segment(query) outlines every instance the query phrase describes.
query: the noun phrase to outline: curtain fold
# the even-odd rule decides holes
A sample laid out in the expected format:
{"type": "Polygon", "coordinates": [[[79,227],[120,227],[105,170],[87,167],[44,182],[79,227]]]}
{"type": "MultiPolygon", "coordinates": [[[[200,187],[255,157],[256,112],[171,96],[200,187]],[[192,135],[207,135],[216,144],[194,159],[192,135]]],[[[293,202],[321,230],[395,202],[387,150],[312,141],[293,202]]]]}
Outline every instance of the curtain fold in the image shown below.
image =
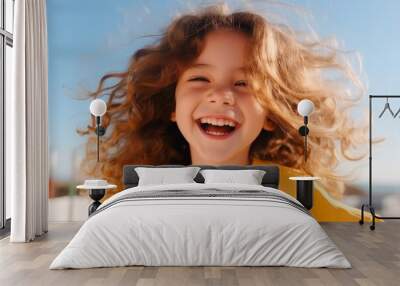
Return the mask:
{"type": "Polygon", "coordinates": [[[46,0],[21,0],[15,2],[14,31],[14,51],[13,91],[10,98],[6,98],[8,109],[6,113],[6,138],[6,185],[11,191],[11,229],[10,242],[28,242],[48,231],[48,180],[49,176],[48,157],[48,85],[47,42],[46,0]]]}

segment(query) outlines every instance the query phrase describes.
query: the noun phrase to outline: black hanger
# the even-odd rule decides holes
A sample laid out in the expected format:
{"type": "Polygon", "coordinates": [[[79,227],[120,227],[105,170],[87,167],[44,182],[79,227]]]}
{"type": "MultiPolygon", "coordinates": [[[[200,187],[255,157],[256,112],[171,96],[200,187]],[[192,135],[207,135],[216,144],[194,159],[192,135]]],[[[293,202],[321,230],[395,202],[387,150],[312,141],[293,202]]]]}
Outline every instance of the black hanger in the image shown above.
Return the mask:
{"type": "Polygon", "coordinates": [[[395,113],[394,117],[396,118],[397,116],[400,112],[400,107],[396,113],[395,113]]]}
{"type": "MultiPolygon", "coordinates": [[[[380,118],[382,117],[386,110],[390,110],[389,111],[393,117],[395,117],[394,112],[391,110],[390,105],[388,101],[388,98],[386,98],[386,102],[383,110],[380,114],[379,117],[380,118]]],[[[398,112],[397,111],[396,113],[396,117],[397,115],[398,114],[400,110],[400,108],[398,112]]]]}

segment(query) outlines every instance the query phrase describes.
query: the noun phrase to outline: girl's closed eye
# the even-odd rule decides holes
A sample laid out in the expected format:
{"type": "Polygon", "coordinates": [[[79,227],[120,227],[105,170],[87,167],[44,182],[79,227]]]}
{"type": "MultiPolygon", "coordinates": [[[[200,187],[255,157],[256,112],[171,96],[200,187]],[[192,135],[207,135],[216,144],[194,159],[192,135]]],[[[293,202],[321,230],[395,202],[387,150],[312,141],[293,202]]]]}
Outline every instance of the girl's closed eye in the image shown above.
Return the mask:
{"type": "Polygon", "coordinates": [[[199,81],[206,82],[210,82],[208,78],[201,76],[196,76],[191,78],[187,81],[199,81]]]}
{"type": "Polygon", "coordinates": [[[248,86],[248,84],[246,80],[240,80],[235,82],[235,86],[246,87],[248,86]]]}

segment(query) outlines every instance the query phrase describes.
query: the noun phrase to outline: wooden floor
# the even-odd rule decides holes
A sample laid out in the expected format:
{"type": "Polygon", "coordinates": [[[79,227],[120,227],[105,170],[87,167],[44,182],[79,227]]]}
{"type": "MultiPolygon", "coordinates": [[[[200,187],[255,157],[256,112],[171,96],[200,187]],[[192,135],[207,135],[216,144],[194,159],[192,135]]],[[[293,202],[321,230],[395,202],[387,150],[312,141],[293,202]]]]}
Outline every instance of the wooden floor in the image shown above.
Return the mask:
{"type": "Polygon", "coordinates": [[[229,286],[240,285],[347,285],[400,285],[400,222],[391,221],[378,224],[374,232],[370,231],[367,225],[361,226],[355,223],[327,223],[322,225],[332,239],[344,253],[354,267],[348,270],[334,269],[312,269],[281,267],[129,267],[74,270],[48,270],[49,264],[73,236],[80,227],[81,223],[52,223],[48,234],[31,243],[23,244],[10,244],[7,238],[0,241],[0,285],[4,286],[13,285],[66,285],[70,286],[81,285],[135,285],[139,286],[158,285],[176,286],[183,285],[225,285],[229,286]]]}

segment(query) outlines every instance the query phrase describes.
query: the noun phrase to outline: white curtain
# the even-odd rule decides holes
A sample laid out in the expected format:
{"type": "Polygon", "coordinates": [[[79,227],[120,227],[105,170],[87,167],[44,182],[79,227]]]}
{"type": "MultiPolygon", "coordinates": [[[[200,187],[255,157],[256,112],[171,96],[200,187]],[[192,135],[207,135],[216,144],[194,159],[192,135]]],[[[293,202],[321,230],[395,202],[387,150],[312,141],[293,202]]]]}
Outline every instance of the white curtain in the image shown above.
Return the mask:
{"type": "Polygon", "coordinates": [[[14,49],[13,91],[6,101],[6,187],[11,189],[11,229],[10,242],[28,242],[48,231],[48,180],[49,176],[48,157],[48,85],[47,42],[46,0],[19,0],[15,2],[14,31],[14,49]]]}

